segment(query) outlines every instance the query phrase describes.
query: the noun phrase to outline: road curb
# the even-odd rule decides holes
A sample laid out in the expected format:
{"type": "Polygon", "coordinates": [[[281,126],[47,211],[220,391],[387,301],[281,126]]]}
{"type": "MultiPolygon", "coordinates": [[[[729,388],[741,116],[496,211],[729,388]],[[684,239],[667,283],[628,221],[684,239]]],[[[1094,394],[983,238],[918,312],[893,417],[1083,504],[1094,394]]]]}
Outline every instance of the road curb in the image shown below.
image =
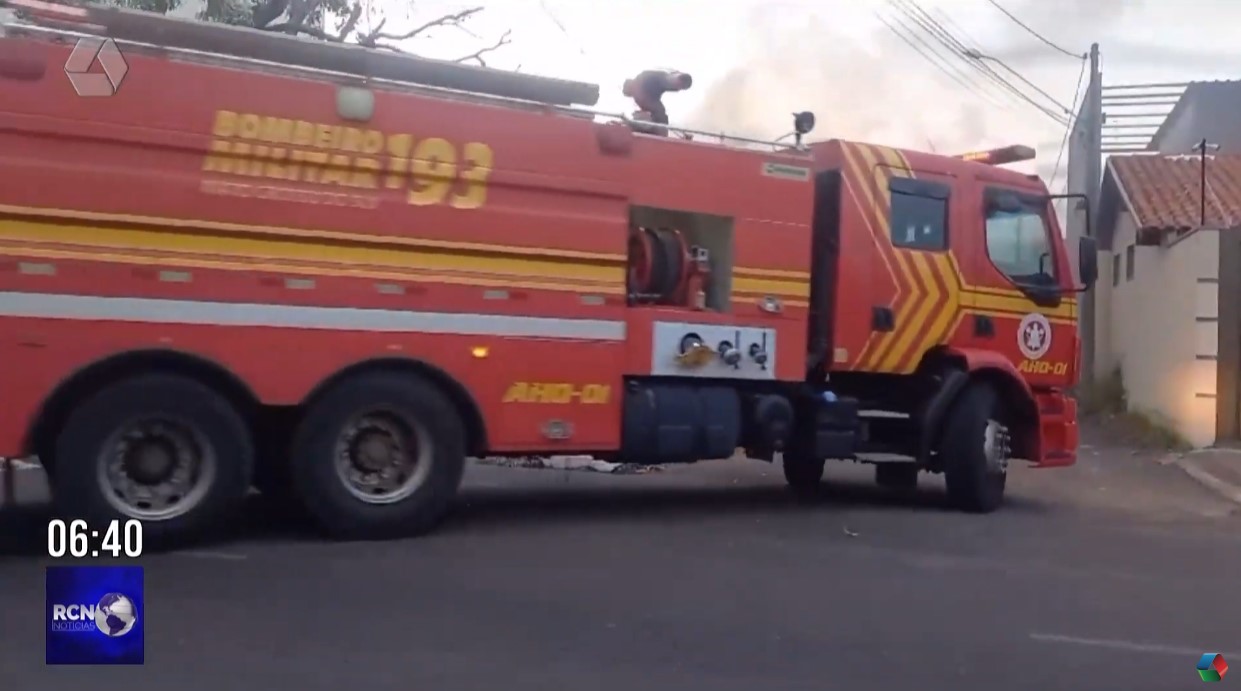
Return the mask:
{"type": "Polygon", "coordinates": [[[1176,459],[1173,463],[1193,479],[1222,497],[1236,504],[1241,505],[1241,486],[1222,479],[1204,468],[1190,458],[1182,456],[1176,459]]]}

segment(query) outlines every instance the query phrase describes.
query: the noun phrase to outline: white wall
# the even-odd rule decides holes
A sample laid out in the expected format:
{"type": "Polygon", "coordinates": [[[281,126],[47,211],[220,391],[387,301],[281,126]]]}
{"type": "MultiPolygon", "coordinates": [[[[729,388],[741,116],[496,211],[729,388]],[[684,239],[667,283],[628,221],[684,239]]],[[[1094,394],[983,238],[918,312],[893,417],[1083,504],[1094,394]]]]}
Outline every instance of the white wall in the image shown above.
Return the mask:
{"type": "Polygon", "coordinates": [[[1135,242],[1134,223],[1126,212],[1118,222],[1113,249],[1101,263],[1099,302],[1107,305],[1096,310],[1098,332],[1108,334],[1097,341],[1096,362],[1098,375],[1105,374],[1118,364],[1122,369],[1130,409],[1152,413],[1170,424],[1194,446],[1208,446],[1215,442],[1215,388],[1217,344],[1218,276],[1218,232],[1207,230],[1192,233],[1170,247],[1134,247],[1134,278],[1126,279],[1126,248],[1135,242]],[[1122,262],[1119,285],[1111,286],[1113,263],[1122,262]]]}

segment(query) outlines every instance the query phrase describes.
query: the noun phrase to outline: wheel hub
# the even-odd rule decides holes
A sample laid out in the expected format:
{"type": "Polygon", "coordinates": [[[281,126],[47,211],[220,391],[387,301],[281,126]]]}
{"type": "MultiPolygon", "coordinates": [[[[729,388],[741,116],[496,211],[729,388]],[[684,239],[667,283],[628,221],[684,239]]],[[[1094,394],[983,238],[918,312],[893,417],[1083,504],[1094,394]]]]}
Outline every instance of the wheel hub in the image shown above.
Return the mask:
{"type": "Polygon", "coordinates": [[[135,481],[146,485],[157,484],[168,479],[177,464],[177,451],[166,439],[156,438],[146,438],[138,440],[124,452],[122,463],[125,473],[135,481]]]}
{"type": "Polygon", "coordinates": [[[429,465],[426,456],[429,452],[422,435],[395,415],[387,413],[374,413],[361,416],[343,431],[339,439],[336,466],[338,474],[349,492],[366,503],[381,504],[396,502],[412,494],[422,483],[429,471],[429,465]]]}
{"type": "Polygon", "coordinates": [[[124,515],[147,520],[164,520],[178,516],[194,508],[205,495],[214,477],[214,458],[192,429],[169,421],[151,419],[133,423],[119,431],[103,446],[99,463],[99,481],[110,504],[124,515]]]}

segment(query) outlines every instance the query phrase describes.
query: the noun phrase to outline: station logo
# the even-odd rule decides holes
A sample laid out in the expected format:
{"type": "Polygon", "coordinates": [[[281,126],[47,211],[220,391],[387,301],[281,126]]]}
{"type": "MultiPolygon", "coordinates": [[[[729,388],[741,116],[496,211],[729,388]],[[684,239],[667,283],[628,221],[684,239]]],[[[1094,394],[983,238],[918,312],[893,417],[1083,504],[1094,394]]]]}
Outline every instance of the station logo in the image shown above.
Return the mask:
{"type": "Polygon", "coordinates": [[[143,567],[85,566],[46,567],[46,638],[45,655],[47,664],[144,664],[143,567]]]}

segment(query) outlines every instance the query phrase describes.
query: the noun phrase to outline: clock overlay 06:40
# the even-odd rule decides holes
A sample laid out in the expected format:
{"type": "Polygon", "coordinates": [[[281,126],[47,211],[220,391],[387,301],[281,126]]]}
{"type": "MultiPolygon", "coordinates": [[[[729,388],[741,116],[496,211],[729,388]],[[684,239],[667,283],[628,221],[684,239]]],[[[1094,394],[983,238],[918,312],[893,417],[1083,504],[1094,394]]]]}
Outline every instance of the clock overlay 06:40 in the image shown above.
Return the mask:
{"type": "Polygon", "coordinates": [[[103,557],[118,558],[123,557],[136,558],[141,556],[143,547],[143,527],[140,521],[132,519],[124,522],[112,519],[103,530],[90,527],[85,520],[73,520],[67,523],[61,519],[54,519],[48,522],[48,556],[52,558],[96,558],[103,557]]]}

